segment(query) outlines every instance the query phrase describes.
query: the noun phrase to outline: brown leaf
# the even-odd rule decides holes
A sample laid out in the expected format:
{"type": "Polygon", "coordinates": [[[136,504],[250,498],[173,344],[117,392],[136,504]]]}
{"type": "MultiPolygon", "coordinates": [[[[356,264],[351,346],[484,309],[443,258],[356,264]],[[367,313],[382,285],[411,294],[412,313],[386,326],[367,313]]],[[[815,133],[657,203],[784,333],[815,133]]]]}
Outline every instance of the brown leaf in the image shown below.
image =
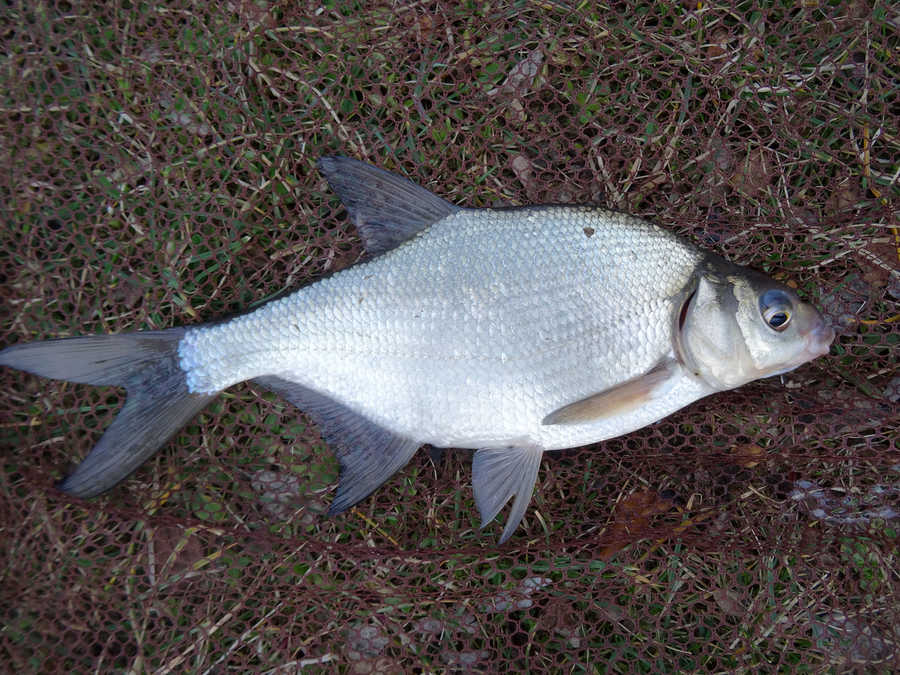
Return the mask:
{"type": "Polygon", "coordinates": [[[544,56],[540,50],[536,49],[529,53],[527,57],[514,66],[501,86],[493,88],[486,93],[490,97],[500,97],[508,100],[507,118],[514,121],[525,122],[527,118],[523,100],[533,87],[540,71],[544,56]]]}
{"type": "Polygon", "coordinates": [[[189,569],[199,560],[203,557],[203,548],[197,535],[186,532],[184,528],[174,525],[163,525],[153,530],[153,552],[156,564],[156,572],[161,573],[164,569],[170,577],[189,569]]]}
{"type": "Polygon", "coordinates": [[[734,188],[745,195],[752,197],[763,191],[769,186],[773,173],[768,160],[762,149],[758,149],[750,152],[736,168],[729,181],[734,188]]]}
{"type": "Polygon", "coordinates": [[[511,161],[511,167],[517,178],[526,189],[527,192],[533,188],[532,167],[531,161],[521,154],[514,157],[511,161]]]}
{"type": "Polygon", "coordinates": [[[708,45],[706,51],[707,58],[714,59],[724,56],[728,51],[728,43],[733,37],[729,31],[720,26],[712,31],[708,39],[708,45]]]}
{"type": "Polygon", "coordinates": [[[501,86],[493,88],[486,94],[491,97],[503,95],[510,96],[519,99],[529,92],[540,70],[544,57],[543,52],[539,49],[534,49],[526,57],[512,68],[501,86]]]}
{"type": "Polygon", "coordinates": [[[744,445],[733,447],[732,452],[734,463],[743,468],[752,468],[758,465],[765,457],[765,452],[760,446],[753,444],[748,444],[744,445]]]}
{"type": "Polygon", "coordinates": [[[855,207],[859,200],[859,193],[856,187],[855,181],[848,178],[847,177],[832,189],[825,203],[826,209],[830,214],[835,214],[851,210],[855,207]]]}
{"type": "Polygon", "coordinates": [[[668,512],[673,506],[672,502],[662,497],[655,491],[634,492],[621,502],[617,506],[614,522],[609,529],[605,538],[609,543],[601,547],[598,553],[600,559],[607,560],[627,546],[647,536],[650,520],[655,516],[668,512]]]}
{"type": "Polygon", "coordinates": [[[871,242],[863,249],[858,252],[857,257],[861,268],[865,270],[862,279],[876,288],[883,288],[890,284],[893,279],[895,284],[900,278],[900,272],[896,268],[896,264],[898,252],[894,245],[890,243],[871,242]]]}

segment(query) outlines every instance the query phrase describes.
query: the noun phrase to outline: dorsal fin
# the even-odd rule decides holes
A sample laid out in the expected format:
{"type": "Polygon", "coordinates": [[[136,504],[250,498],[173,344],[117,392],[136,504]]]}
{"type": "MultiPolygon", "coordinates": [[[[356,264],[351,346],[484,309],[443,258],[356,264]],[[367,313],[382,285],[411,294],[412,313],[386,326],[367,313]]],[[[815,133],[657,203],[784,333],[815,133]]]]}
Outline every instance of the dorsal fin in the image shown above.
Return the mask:
{"type": "Polygon", "coordinates": [[[347,157],[332,156],[321,158],[318,163],[319,170],[342,201],[363,239],[367,254],[377,255],[392,249],[427,227],[461,209],[399,175],[347,157]]]}

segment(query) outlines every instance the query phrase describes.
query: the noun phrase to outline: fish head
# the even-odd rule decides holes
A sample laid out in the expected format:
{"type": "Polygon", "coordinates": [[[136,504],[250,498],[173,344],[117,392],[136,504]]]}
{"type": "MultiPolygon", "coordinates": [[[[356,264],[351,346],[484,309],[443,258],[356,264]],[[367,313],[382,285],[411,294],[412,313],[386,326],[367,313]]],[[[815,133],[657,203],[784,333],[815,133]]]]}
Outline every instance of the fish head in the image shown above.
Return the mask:
{"type": "Polygon", "coordinates": [[[695,287],[680,310],[676,334],[676,350],[681,361],[698,377],[717,390],[731,389],[756,379],[782,374],[828,352],[835,333],[815,307],[804,301],[790,288],[765,275],[712,256],[694,279],[695,287]]]}

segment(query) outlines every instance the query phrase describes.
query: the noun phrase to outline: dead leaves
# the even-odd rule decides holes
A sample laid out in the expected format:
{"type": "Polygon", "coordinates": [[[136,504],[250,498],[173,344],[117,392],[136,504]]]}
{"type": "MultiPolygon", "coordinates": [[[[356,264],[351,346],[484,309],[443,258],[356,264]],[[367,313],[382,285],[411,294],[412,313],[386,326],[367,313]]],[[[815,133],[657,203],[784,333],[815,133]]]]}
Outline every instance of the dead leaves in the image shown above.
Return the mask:
{"type": "Polygon", "coordinates": [[[663,497],[656,491],[648,490],[630,494],[617,505],[613,523],[609,528],[604,539],[606,543],[601,546],[597,553],[597,557],[601,560],[609,560],[620,551],[630,545],[649,536],[651,520],[655,517],[666,513],[672,509],[674,505],[672,501],[663,497]]]}
{"type": "Polygon", "coordinates": [[[495,87],[487,92],[487,97],[506,102],[507,116],[510,121],[525,122],[527,118],[524,102],[525,97],[539,86],[539,77],[544,59],[543,52],[539,49],[535,49],[530,52],[510,70],[505,80],[499,87],[495,87]]]}

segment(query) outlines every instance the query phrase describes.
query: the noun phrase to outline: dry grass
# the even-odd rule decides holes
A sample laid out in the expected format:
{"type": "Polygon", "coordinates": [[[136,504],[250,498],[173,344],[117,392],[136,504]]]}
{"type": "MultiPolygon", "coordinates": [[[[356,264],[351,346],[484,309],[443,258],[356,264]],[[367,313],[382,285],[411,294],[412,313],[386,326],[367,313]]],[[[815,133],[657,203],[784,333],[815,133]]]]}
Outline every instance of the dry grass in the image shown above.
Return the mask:
{"type": "Polygon", "coordinates": [[[468,454],[452,452],[434,464],[423,455],[350,514],[324,519],[337,468],[308,422],[286,403],[244,385],[229,391],[131,479],[92,503],[64,499],[51,485],[93,445],[122,402],[121,394],[3,372],[0,429],[3,448],[0,590],[2,661],[23,672],[128,670],[132,672],[502,670],[613,672],[889,670],[898,660],[897,520],[876,509],[898,507],[897,364],[900,239],[898,232],[897,11],[884,2],[773,4],[620,4],[572,9],[559,2],[520,2],[508,8],[417,2],[397,7],[365,3],[281,4],[240,1],[214,4],[19,4],[10,8],[0,72],[2,342],[197,323],[247,309],[356,260],[360,243],[313,167],[318,156],[340,151],[403,173],[454,201],[475,205],[594,200],[645,215],[739,261],[767,270],[819,304],[842,330],[831,355],[791,375],[701,402],[657,425],[599,447],[567,452],[545,461],[532,509],[510,546],[496,548],[497,526],[480,532],[471,493],[468,454]]]}

